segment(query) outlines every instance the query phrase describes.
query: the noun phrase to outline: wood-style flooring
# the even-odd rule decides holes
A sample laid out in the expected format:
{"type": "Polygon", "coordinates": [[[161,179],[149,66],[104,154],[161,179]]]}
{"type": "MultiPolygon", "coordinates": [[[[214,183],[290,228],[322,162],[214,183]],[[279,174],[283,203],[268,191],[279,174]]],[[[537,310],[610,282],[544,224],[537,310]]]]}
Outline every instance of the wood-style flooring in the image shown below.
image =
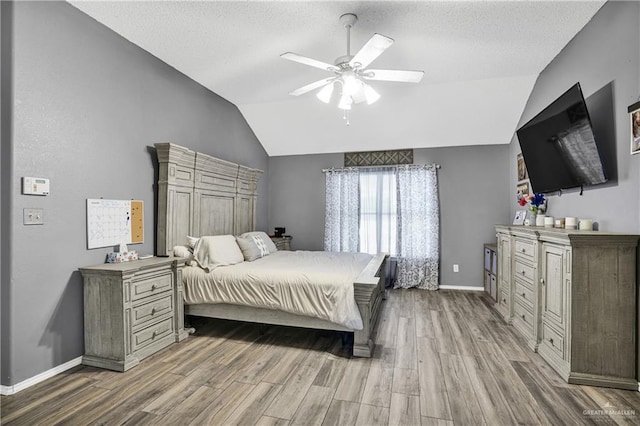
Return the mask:
{"type": "Polygon", "coordinates": [[[349,358],[343,345],[341,333],[239,323],[198,318],[192,321],[198,332],[181,343],[172,345],[124,374],[80,366],[14,395],[1,398],[1,423],[7,425],[65,424],[70,425],[103,424],[197,425],[461,425],[472,424],[495,425],[528,424],[570,425],[591,424],[640,424],[640,393],[565,384],[537,354],[527,349],[516,333],[496,314],[488,297],[484,293],[447,291],[393,290],[385,303],[378,331],[378,342],[373,359],[349,358]]]}

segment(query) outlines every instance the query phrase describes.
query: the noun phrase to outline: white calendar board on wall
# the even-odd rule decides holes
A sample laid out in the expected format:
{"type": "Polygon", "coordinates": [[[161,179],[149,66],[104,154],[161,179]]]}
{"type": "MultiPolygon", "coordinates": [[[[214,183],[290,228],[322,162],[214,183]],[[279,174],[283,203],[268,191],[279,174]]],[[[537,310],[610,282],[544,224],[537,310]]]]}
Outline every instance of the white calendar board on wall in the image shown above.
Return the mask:
{"type": "Polygon", "coordinates": [[[143,202],[135,200],[117,200],[95,199],[87,199],[87,244],[89,249],[96,248],[114,246],[121,243],[130,244],[143,242],[143,202]]]}

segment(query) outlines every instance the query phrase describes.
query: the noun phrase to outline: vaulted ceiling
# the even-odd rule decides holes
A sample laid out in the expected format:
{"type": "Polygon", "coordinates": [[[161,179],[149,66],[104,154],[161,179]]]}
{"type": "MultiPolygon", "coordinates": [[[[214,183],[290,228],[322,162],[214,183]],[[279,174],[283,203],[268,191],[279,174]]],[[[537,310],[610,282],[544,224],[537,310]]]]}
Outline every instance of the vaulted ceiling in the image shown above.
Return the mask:
{"type": "Polygon", "coordinates": [[[484,1],[462,2],[453,1],[371,2],[329,1],[286,2],[222,1],[69,1],[75,6],[124,37],[237,106],[268,153],[272,156],[385,149],[497,144],[509,144],[537,76],[602,6],[603,1],[484,1]],[[350,112],[350,126],[346,125],[339,108],[319,102],[312,92],[297,98],[287,95],[291,90],[331,75],[325,71],[284,60],[278,56],[285,52],[293,52],[329,63],[346,53],[346,32],[337,19],[344,13],[355,13],[359,20],[351,31],[351,49],[354,54],[375,32],[391,37],[396,42],[371,65],[376,68],[424,70],[424,78],[420,84],[370,82],[383,97],[373,105],[359,104],[350,112]]]}

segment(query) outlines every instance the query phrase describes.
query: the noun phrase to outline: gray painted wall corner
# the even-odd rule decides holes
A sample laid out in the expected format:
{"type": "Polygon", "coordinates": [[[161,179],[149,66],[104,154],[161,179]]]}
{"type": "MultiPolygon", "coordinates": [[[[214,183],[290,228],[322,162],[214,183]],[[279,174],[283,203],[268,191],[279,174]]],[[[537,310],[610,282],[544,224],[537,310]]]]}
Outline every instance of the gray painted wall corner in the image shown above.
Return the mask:
{"type": "MultiPolygon", "coordinates": [[[[3,374],[3,384],[12,385],[83,355],[83,289],[78,267],[101,263],[112,247],[90,250],[86,248],[86,198],[141,199],[145,204],[145,243],[131,246],[142,254],[154,253],[154,160],[149,148],[156,142],[173,142],[194,150],[268,171],[268,156],[235,106],[141,49],[65,2],[14,2],[14,71],[11,87],[14,93],[13,114],[12,168],[9,174],[13,182],[1,195],[11,200],[11,274],[5,282],[6,269],[2,265],[3,287],[11,290],[10,313],[3,311],[3,331],[9,326],[10,339],[3,334],[3,349],[13,361],[3,374]],[[22,176],[41,176],[51,179],[51,194],[46,197],[21,196],[18,183],[22,176]],[[22,210],[26,207],[44,208],[45,225],[22,226],[22,210]]],[[[268,177],[264,174],[259,187],[258,215],[266,227],[268,177]]]]}
{"type": "Polygon", "coordinates": [[[11,354],[10,350],[11,332],[11,288],[10,284],[11,258],[11,210],[12,154],[11,144],[12,136],[12,38],[13,8],[12,2],[0,2],[0,385],[11,385],[11,354]]]}
{"type": "MultiPolygon", "coordinates": [[[[615,146],[618,179],[615,183],[585,188],[583,196],[579,195],[579,189],[563,191],[563,195],[549,194],[549,214],[558,217],[572,216],[596,219],[601,225],[601,229],[606,231],[640,233],[640,220],[637,209],[630,207],[640,205],[640,155],[630,156],[630,134],[627,107],[634,102],[640,94],[640,52],[636,49],[623,49],[619,46],[636,46],[640,37],[640,2],[607,2],[591,20],[540,74],[525,107],[518,127],[523,125],[575,83],[579,81],[588,105],[605,89],[611,88],[613,134],[606,142],[615,146]]],[[[511,145],[511,169],[510,173],[511,191],[515,193],[516,176],[515,159],[520,149],[517,138],[514,134],[511,145]]],[[[512,215],[519,208],[514,202],[511,206],[512,215]]]]}

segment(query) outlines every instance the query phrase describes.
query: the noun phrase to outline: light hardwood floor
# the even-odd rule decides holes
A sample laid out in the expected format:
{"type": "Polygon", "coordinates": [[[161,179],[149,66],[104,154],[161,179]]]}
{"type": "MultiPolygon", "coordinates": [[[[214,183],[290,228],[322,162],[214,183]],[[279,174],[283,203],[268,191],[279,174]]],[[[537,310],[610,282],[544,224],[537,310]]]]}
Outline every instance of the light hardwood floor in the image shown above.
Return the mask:
{"type": "Polygon", "coordinates": [[[195,319],[196,334],[179,344],[174,344],[124,374],[88,367],[77,367],[15,395],[1,398],[1,422],[7,425],[63,424],[74,425],[94,424],[209,425],[245,424],[250,425],[389,425],[542,424],[558,425],[581,424],[640,424],[640,393],[565,384],[537,354],[530,352],[514,331],[499,318],[486,295],[474,292],[393,290],[385,303],[378,332],[378,345],[373,359],[348,358],[339,333],[201,319],[195,319]]]}

